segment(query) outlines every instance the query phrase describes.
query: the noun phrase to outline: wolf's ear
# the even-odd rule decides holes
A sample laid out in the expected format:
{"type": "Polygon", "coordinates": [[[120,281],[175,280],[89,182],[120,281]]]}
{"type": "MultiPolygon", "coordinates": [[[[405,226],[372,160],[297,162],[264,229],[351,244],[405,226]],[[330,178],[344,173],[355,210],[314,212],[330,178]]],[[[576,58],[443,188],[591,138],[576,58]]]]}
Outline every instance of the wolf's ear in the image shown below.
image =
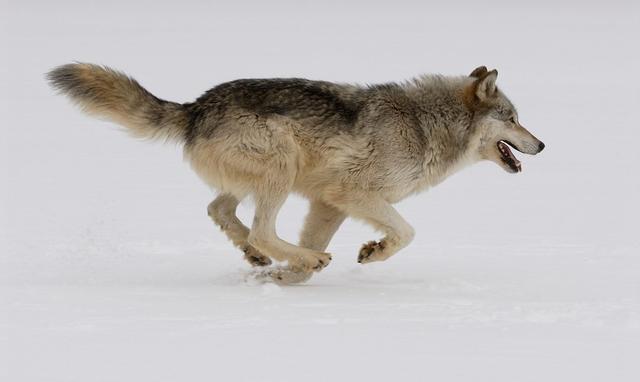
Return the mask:
{"type": "Polygon", "coordinates": [[[470,77],[480,78],[488,72],[488,70],[486,66],[479,66],[470,73],[469,76],[470,77]]]}
{"type": "Polygon", "coordinates": [[[495,69],[494,70],[487,72],[480,77],[474,84],[476,97],[481,101],[484,101],[494,96],[496,92],[496,81],[498,73],[495,69]]]}

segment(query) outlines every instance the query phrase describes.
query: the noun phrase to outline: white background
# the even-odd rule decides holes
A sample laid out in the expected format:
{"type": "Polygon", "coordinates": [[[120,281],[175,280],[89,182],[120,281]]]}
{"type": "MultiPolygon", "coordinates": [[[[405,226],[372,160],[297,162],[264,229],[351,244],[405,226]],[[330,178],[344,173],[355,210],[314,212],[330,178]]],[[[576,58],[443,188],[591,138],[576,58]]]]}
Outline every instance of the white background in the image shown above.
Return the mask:
{"type": "MultiPolygon", "coordinates": [[[[8,381],[336,381],[348,380],[459,381],[634,381],[640,379],[640,241],[638,234],[640,63],[640,11],[631,1],[591,3],[446,2],[446,6],[417,2],[235,2],[85,1],[1,1],[0,172],[0,379],[8,381]],[[360,244],[379,235],[358,222],[348,221],[332,242],[333,263],[304,286],[284,287],[252,281],[249,266],[205,215],[214,194],[188,168],[178,147],[136,141],[121,133],[115,125],[86,117],[47,86],[43,74],[52,67],[76,60],[110,65],[132,75],[157,96],[179,102],[190,101],[215,84],[242,77],[300,77],[346,82],[369,83],[403,80],[422,73],[466,74],[480,64],[499,69],[498,84],[519,108],[521,122],[548,145],[536,158],[519,154],[525,172],[511,176],[489,162],[464,170],[433,190],[399,203],[397,207],[417,231],[414,243],[387,262],[361,266],[355,262],[360,244]]],[[[279,234],[293,242],[297,237],[307,203],[293,196],[280,215],[279,234]]],[[[246,202],[239,213],[248,222],[253,206],[246,202]]]]}

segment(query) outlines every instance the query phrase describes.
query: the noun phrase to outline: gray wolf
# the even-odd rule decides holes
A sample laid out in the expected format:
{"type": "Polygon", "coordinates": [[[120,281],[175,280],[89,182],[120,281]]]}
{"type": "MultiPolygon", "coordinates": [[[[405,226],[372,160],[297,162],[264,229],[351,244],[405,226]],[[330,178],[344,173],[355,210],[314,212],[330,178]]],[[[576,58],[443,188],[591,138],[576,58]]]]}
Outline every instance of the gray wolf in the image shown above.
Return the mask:
{"type": "Polygon", "coordinates": [[[220,194],[207,207],[208,214],[253,265],[266,266],[273,260],[287,264],[271,276],[281,280],[303,281],[329,264],[332,256],[325,251],[332,237],[347,216],[362,220],[383,233],[384,238],[363,244],[356,259],[363,264],[387,259],[408,245],[414,237],[414,230],[392,205],[408,196],[432,187],[466,166],[484,160],[492,161],[509,173],[521,172],[521,164],[509,147],[527,154],[538,154],[545,145],[521,125],[515,107],[496,85],[498,72],[481,66],[466,76],[425,75],[406,82],[364,86],[298,79],[242,79],[221,84],[206,92],[194,102],[179,104],[157,98],[128,76],[106,67],[83,63],[60,66],[47,74],[51,85],[68,96],[86,112],[125,126],[133,136],[177,141],[183,144],[185,157],[199,176],[220,194]],[[277,214],[290,193],[298,193],[311,201],[298,246],[280,239],[275,230],[277,214]],[[255,200],[255,216],[249,229],[236,216],[236,207],[246,196],[255,200]]]}

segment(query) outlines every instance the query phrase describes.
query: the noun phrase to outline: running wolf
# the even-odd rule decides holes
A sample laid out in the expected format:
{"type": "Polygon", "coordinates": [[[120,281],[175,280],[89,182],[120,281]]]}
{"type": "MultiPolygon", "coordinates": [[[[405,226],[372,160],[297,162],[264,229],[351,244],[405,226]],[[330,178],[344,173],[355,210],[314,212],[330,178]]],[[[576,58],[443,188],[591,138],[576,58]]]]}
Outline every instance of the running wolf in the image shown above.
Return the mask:
{"type": "Polygon", "coordinates": [[[382,239],[364,244],[357,255],[358,263],[386,260],[413,241],[414,230],[392,206],[407,196],[436,185],[461,168],[482,160],[492,161],[509,173],[521,172],[521,164],[509,147],[527,154],[538,154],[545,145],[521,125],[515,107],[496,85],[498,72],[481,66],[466,76],[425,75],[406,82],[364,86],[298,79],[242,79],[221,84],[208,91],[194,102],[181,104],[163,100],[154,96],[133,79],[107,67],[83,63],[59,66],[47,74],[51,85],[68,96],[86,112],[125,126],[134,136],[178,141],[184,144],[184,155],[196,173],[220,194],[208,206],[208,214],[253,266],[271,265],[272,259],[287,264],[275,277],[281,280],[285,274],[293,281],[303,281],[329,264],[332,255],[325,252],[331,238],[347,216],[363,220],[385,235],[382,239]],[[276,217],[287,197],[292,191],[310,199],[310,208],[297,246],[280,239],[276,233],[276,217]],[[255,200],[255,215],[250,229],[235,215],[239,201],[248,196],[255,200]]]}

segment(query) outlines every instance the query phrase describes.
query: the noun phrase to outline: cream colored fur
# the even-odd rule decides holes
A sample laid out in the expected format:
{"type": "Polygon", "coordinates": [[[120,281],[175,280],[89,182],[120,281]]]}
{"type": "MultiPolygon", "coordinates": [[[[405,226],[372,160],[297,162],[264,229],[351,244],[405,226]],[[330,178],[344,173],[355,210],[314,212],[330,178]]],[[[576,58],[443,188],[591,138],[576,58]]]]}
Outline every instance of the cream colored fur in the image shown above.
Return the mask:
{"type": "Polygon", "coordinates": [[[332,256],[325,252],[332,237],[347,216],[365,221],[384,235],[380,240],[367,243],[359,250],[358,261],[364,263],[386,260],[411,242],[416,232],[391,205],[408,196],[438,184],[453,173],[480,160],[492,160],[510,173],[520,171],[502,157],[498,143],[506,140],[520,151],[535,154],[545,146],[519,124],[514,107],[495,86],[497,73],[480,66],[468,77],[426,76],[405,84],[368,88],[302,80],[246,80],[225,84],[213,89],[194,103],[181,105],[156,98],[132,79],[110,69],[88,64],[74,64],[61,67],[49,73],[53,85],[67,94],[87,111],[126,126],[137,136],[170,138],[185,141],[185,157],[197,174],[220,195],[207,207],[208,214],[253,265],[270,265],[271,259],[288,264],[287,268],[269,273],[273,277],[291,282],[303,281],[329,264],[332,256]],[[282,240],[276,232],[277,215],[290,193],[297,193],[309,199],[310,205],[298,246],[282,240]],[[239,201],[249,196],[255,200],[255,215],[249,228],[235,215],[239,201]],[[264,101],[254,92],[264,92],[264,101]]]}

